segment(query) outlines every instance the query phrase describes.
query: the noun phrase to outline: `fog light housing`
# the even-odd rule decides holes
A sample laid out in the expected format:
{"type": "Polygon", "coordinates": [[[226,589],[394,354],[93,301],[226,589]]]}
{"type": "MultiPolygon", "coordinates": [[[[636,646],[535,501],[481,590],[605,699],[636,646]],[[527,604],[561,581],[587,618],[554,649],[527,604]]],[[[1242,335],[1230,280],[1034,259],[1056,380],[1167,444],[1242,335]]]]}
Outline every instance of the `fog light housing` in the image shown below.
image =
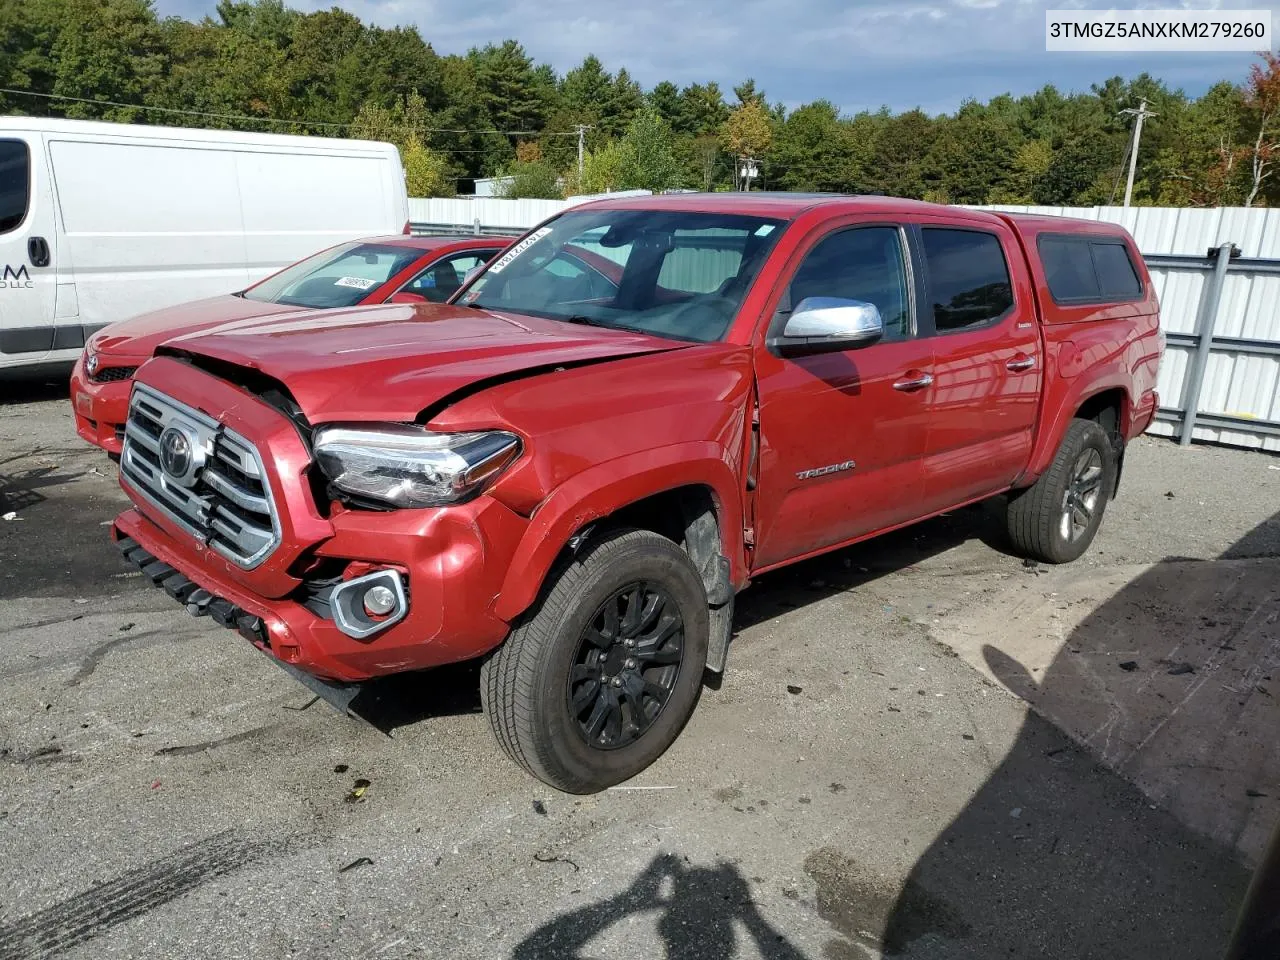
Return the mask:
{"type": "Polygon", "coordinates": [[[397,604],[397,599],[395,594],[389,587],[379,583],[371,587],[364,593],[363,604],[365,612],[372,616],[384,617],[393,612],[397,604]]]}
{"type": "Polygon", "coordinates": [[[358,639],[364,639],[401,621],[408,613],[408,599],[403,579],[399,571],[386,569],[345,581],[334,588],[329,600],[330,613],[335,624],[345,635],[358,639]]]}

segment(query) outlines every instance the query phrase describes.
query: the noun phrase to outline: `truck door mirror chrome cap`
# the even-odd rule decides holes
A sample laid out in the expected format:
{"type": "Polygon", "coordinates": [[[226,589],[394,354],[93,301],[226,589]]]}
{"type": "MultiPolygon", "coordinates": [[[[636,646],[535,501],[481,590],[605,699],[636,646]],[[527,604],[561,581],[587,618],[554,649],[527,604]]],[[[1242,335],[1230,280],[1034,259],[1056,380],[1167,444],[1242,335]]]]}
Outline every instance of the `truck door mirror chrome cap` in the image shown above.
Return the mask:
{"type": "Polygon", "coordinates": [[[788,319],[784,328],[783,335],[788,338],[827,338],[841,340],[877,339],[883,332],[883,324],[877,307],[871,303],[849,299],[829,297],[808,297],[801,301],[788,319]]]}
{"type": "Polygon", "coordinates": [[[783,353],[818,352],[835,349],[849,349],[874,343],[883,336],[883,324],[878,308],[872,303],[851,299],[828,297],[809,297],[800,301],[786,322],[781,336],[774,341],[783,353]]]}

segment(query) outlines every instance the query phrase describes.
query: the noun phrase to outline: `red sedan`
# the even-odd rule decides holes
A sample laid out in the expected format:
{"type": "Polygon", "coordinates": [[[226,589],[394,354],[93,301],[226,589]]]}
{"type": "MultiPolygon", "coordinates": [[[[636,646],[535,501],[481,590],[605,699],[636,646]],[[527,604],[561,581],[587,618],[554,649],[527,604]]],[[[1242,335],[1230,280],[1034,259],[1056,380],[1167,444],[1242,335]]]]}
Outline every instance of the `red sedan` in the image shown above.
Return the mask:
{"type": "Polygon", "coordinates": [[[325,250],[284,269],[241,292],[181,304],[112,324],[92,336],[71,377],[71,395],[77,431],[82,438],[114,455],[120,454],[133,373],[160,344],[174,337],[232,321],[309,309],[342,307],[389,302],[443,302],[459,288],[468,272],[488,261],[509,243],[509,237],[418,237],[398,235],[347,242],[325,250]]]}

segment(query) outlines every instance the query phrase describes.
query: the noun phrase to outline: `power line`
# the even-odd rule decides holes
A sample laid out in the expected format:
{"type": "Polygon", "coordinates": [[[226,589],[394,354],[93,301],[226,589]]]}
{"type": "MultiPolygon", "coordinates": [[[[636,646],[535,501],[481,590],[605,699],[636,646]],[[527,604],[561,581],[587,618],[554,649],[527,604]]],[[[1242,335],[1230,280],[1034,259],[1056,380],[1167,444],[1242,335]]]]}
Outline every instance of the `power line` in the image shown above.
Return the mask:
{"type": "MultiPolygon", "coordinates": [[[[295,119],[287,119],[218,113],[126,103],[102,99],[93,99],[0,87],[0,93],[61,101],[73,102],[161,113],[256,123],[269,123],[345,129],[351,128],[355,124],[348,123],[295,119]]],[[[470,135],[533,136],[555,136],[578,137],[578,131],[496,130],[471,130],[459,128],[417,128],[418,132],[470,135]]]]}
{"type": "Polygon", "coordinates": [[[93,99],[20,90],[0,87],[0,93],[38,98],[141,110],[163,113],[260,123],[278,123],[339,128],[348,128],[352,124],[332,122],[287,120],[266,117],[253,117],[245,115],[221,114],[208,112],[125,103],[102,99],[93,99]]]}

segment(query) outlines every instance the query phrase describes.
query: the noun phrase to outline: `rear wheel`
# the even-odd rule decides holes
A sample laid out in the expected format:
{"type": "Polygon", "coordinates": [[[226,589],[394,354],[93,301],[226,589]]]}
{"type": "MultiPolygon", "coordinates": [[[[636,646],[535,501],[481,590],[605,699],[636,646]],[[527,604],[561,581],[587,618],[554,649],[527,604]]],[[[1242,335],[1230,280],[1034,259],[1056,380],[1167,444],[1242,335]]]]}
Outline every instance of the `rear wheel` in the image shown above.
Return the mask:
{"type": "Polygon", "coordinates": [[[498,742],[507,754],[538,779],[570,793],[592,793],[634,776],[658,758],[676,738],[696,706],[707,653],[709,614],[702,580],[684,550],[663,536],[644,530],[620,530],[590,544],[552,578],[535,608],[481,669],[482,700],[498,742]]]}
{"type": "Polygon", "coordinates": [[[1071,422],[1058,452],[1049,468],[1032,487],[1011,495],[1007,510],[1008,532],[1015,547],[1028,556],[1041,561],[1055,564],[1069,562],[1082,555],[1095,537],[1115,482],[1116,458],[1108,435],[1096,421],[1077,419],[1071,422]]]}

